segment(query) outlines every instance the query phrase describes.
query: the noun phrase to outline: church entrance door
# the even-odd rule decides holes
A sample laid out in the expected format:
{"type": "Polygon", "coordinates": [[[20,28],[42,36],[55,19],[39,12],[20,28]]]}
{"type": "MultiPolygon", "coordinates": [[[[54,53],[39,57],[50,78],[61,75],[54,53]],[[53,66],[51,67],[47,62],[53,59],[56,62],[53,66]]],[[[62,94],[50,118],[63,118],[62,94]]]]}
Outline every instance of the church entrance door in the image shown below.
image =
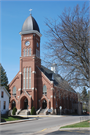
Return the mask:
{"type": "Polygon", "coordinates": [[[26,97],[24,100],[24,109],[27,109],[28,103],[28,99],[26,97]]]}
{"type": "Polygon", "coordinates": [[[42,109],[45,109],[47,106],[47,101],[45,100],[43,100],[42,105],[42,109]]]}

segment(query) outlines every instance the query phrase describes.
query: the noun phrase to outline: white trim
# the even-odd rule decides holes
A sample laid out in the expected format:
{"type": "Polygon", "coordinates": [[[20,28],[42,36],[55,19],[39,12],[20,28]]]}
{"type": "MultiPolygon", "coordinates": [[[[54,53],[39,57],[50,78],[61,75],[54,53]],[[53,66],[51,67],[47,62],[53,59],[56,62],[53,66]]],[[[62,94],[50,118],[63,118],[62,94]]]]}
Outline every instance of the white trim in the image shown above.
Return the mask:
{"type": "Polygon", "coordinates": [[[16,97],[13,95],[12,95],[16,100],[17,101],[16,97]]]}
{"type": "Polygon", "coordinates": [[[40,98],[40,102],[44,96],[45,96],[45,97],[48,101],[49,103],[49,100],[46,95],[43,95],[41,99],[40,98]]]}
{"type": "Polygon", "coordinates": [[[30,97],[31,99],[32,96],[28,94],[28,93],[25,89],[24,92],[26,92],[23,94],[25,95],[25,93],[30,97]]]}
{"type": "Polygon", "coordinates": [[[23,31],[19,32],[20,35],[32,33],[35,33],[40,37],[43,35],[41,34],[36,30],[29,30],[31,31],[27,31],[21,32],[23,31]]]}
{"type": "Polygon", "coordinates": [[[49,81],[51,82],[52,85],[53,83],[53,81],[49,81]]]}
{"type": "Polygon", "coordinates": [[[35,59],[35,56],[32,58],[35,59]]]}
{"type": "Polygon", "coordinates": [[[36,71],[33,71],[31,72],[36,74],[36,71]]]}
{"type": "Polygon", "coordinates": [[[31,89],[34,90],[34,87],[31,89]]]}
{"type": "Polygon", "coordinates": [[[29,95],[30,98],[33,96],[29,95]]]}
{"type": "Polygon", "coordinates": [[[54,88],[51,88],[51,90],[54,90],[54,88]]]}
{"type": "Polygon", "coordinates": [[[21,88],[19,88],[18,91],[21,91],[21,88]]]}
{"type": "Polygon", "coordinates": [[[18,73],[21,74],[22,74],[22,72],[18,73]]]}
{"type": "Polygon", "coordinates": [[[51,95],[51,98],[53,98],[53,95],[51,95]]]}

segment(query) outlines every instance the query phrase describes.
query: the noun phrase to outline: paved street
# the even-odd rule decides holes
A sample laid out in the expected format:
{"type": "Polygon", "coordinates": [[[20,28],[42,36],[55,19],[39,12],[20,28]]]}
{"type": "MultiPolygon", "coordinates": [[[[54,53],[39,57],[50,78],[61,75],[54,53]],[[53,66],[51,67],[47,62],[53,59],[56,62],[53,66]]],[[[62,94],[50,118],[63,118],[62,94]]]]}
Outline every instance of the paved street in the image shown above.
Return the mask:
{"type": "MultiPolygon", "coordinates": [[[[0,125],[1,129],[1,134],[4,135],[17,135],[15,134],[19,135],[23,135],[38,134],[36,133],[42,131],[42,135],[43,133],[43,131],[47,128],[49,128],[57,126],[60,127],[58,126],[62,126],[66,124],[70,124],[74,122],[80,122],[80,116],[65,116],[61,117],[58,116],[54,117],[41,117],[37,120],[24,122],[16,123],[12,124],[0,125]]],[[[65,133],[66,133],[66,131],[64,132],[63,130],[62,135],[65,133]]],[[[53,135],[56,133],[52,132],[52,135],[53,135]]],[[[86,116],[84,117],[89,117],[87,116],[86,116]]],[[[51,133],[47,134],[49,135],[51,133]]],[[[58,130],[57,133],[58,135],[58,130]]]]}
{"type": "Polygon", "coordinates": [[[57,131],[45,134],[46,135],[90,135],[90,131],[84,130],[86,131],[80,130],[67,131],[69,130],[65,131],[57,131]]]}

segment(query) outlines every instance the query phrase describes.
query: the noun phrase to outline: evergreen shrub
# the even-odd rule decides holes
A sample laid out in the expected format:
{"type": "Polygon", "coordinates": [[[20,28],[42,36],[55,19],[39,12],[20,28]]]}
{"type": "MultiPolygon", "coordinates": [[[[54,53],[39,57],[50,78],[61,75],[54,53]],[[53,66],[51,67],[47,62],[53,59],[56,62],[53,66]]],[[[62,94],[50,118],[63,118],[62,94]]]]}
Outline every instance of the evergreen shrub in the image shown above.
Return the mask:
{"type": "Polygon", "coordinates": [[[31,110],[31,115],[36,115],[36,111],[34,105],[31,110]]]}
{"type": "Polygon", "coordinates": [[[14,106],[12,113],[14,116],[16,114],[17,110],[16,106],[15,108],[14,106]]]}

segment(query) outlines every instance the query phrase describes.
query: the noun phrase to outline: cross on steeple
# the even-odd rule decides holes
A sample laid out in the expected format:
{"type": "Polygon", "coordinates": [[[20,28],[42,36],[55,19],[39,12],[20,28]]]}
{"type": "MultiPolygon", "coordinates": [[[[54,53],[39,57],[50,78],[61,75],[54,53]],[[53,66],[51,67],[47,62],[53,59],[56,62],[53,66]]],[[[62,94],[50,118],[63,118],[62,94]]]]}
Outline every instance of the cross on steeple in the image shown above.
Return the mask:
{"type": "Polygon", "coordinates": [[[30,13],[31,16],[31,13],[32,9],[29,9],[30,13]]]}

